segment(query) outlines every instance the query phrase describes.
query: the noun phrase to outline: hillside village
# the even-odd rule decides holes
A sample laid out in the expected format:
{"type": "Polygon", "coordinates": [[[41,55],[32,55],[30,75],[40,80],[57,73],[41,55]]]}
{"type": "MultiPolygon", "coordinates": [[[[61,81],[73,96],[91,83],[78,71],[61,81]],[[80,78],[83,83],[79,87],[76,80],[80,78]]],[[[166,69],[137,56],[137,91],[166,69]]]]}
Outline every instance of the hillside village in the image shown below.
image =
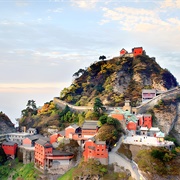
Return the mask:
{"type": "MultiPolygon", "coordinates": [[[[163,132],[158,126],[154,126],[153,115],[145,110],[143,114],[141,111],[145,106],[149,107],[149,103],[158,98],[159,97],[167,96],[167,89],[146,88],[141,90],[141,102],[139,106],[132,106],[131,99],[123,97],[124,105],[119,107],[105,105],[107,115],[119,122],[124,131],[121,133],[121,137],[110,144],[105,141],[98,139],[98,134],[103,124],[100,124],[98,120],[87,119],[80,125],[77,123],[70,124],[60,131],[56,128],[47,127],[49,133],[44,135],[38,133],[37,129],[34,127],[27,128],[26,126],[23,127],[22,132],[14,132],[1,135],[2,147],[7,157],[14,159],[17,154],[17,150],[22,153],[23,161],[24,165],[30,162],[33,162],[36,168],[45,173],[62,175],[70,169],[78,164],[82,156],[85,163],[90,159],[97,159],[101,164],[106,165],[110,164],[109,157],[110,159],[109,153],[115,148],[117,144],[124,143],[122,144],[152,147],[164,147],[170,150],[175,148],[174,142],[166,140],[165,139],[167,132],[163,132]],[[67,149],[63,151],[58,150],[58,147],[72,143],[72,141],[76,142],[78,151],[76,153],[67,149]],[[143,108],[140,109],[141,105],[143,108]]],[[[123,48],[120,52],[120,58],[134,58],[142,56],[146,54],[142,47],[132,48],[132,52],[130,53],[123,48]]],[[[77,107],[78,111],[93,111],[92,106],[84,106],[84,109],[80,110],[81,106],[74,107],[61,99],[54,99],[54,104],[58,107],[64,107],[68,104],[72,111],[77,107]]],[[[174,89],[179,92],[179,88],[174,85],[174,89]]],[[[131,175],[136,179],[138,177],[131,175]]],[[[144,177],[140,173],[140,177],[144,177]]],[[[159,99],[155,101],[157,103],[159,99]]],[[[131,169],[130,171],[136,171],[131,169]]]]}

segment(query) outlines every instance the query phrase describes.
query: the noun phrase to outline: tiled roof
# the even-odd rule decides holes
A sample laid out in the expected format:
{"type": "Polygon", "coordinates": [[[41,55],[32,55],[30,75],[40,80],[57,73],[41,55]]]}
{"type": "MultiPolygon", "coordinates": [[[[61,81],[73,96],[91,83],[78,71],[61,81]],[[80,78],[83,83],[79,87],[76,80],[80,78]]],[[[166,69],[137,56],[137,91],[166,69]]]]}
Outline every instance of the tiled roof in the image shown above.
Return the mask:
{"type": "Polygon", "coordinates": [[[165,133],[162,133],[161,131],[156,133],[156,137],[165,137],[165,133]]]}
{"type": "Polygon", "coordinates": [[[49,146],[47,147],[52,147],[52,146],[49,141],[46,140],[41,138],[42,139],[38,139],[36,142],[36,143],[41,145],[45,147],[46,147],[49,146]],[[47,143],[47,146],[46,145],[47,143]]]}
{"type": "Polygon", "coordinates": [[[53,150],[52,154],[56,156],[71,156],[75,154],[68,152],[64,152],[57,150],[53,150]]]}
{"type": "Polygon", "coordinates": [[[40,138],[43,138],[43,136],[39,134],[35,134],[37,135],[33,135],[28,137],[27,138],[33,141],[34,140],[36,140],[40,138]]]}
{"type": "Polygon", "coordinates": [[[64,130],[62,131],[57,132],[57,133],[63,135],[61,136],[65,136],[65,131],[64,130]]]}
{"type": "Polygon", "coordinates": [[[1,144],[6,145],[11,145],[18,144],[16,142],[8,141],[9,142],[5,141],[1,144]]]}
{"type": "Polygon", "coordinates": [[[98,125],[98,121],[95,121],[87,120],[83,123],[82,127],[82,131],[84,129],[97,129],[98,125]]]}

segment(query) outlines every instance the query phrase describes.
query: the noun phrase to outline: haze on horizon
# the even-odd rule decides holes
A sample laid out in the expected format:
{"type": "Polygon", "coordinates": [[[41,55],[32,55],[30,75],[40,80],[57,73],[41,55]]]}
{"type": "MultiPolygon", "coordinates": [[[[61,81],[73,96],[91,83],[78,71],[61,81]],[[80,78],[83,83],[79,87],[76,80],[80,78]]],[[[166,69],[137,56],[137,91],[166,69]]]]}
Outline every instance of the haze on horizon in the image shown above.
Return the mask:
{"type": "Polygon", "coordinates": [[[0,65],[1,69],[0,74],[0,108],[8,115],[14,118],[15,108],[20,113],[22,104],[25,106],[25,99],[31,99],[37,97],[39,103],[48,101],[50,97],[58,96],[61,89],[70,85],[73,79],[72,75],[81,68],[85,68],[99,59],[99,56],[104,55],[108,58],[114,57],[119,55],[119,51],[124,48],[130,52],[132,48],[142,46],[143,48],[150,57],[156,57],[156,61],[160,64],[161,67],[166,68],[176,77],[178,82],[180,82],[180,70],[179,72],[180,63],[179,59],[180,55],[179,46],[180,48],[180,0],[174,0],[149,1],[139,0],[107,0],[45,0],[41,1],[31,0],[0,1],[0,65]],[[11,108],[13,111],[6,107],[4,100],[6,96],[16,99],[11,108]]]}

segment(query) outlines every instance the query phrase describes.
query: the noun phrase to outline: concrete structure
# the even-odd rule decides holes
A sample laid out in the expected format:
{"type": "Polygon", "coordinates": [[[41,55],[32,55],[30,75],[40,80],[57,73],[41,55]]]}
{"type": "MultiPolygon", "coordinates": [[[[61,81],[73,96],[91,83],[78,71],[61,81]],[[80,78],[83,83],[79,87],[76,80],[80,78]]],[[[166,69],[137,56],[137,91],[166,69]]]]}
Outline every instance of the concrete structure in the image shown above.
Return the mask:
{"type": "Polygon", "coordinates": [[[160,147],[167,147],[172,148],[170,147],[174,146],[174,143],[170,141],[165,141],[162,136],[161,139],[158,137],[154,137],[143,135],[134,135],[132,136],[127,136],[123,141],[124,144],[128,144],[141,145],[153,146],[160,147]]]}
{"type": "Polygon", "coordinates": [[[27,134],[28,133],[32,135],[38,134],[37,133],[37,132],[36,128],[30,128],[27,130],[27,134]]]}
{"type": "Polygon", "coordinates": [[[6,142],[6,141],[2,143],[2,148],[7,156],[12,158],[13,160],[15,157],[18,145],[17,143],[13,142],[6,142]]]}
{"type": "Polygon", "coordinates": [[[142,103],[144,103],[152,99],[156,96],[156,89],[143,89],[142,92],[142,103]]]}
{"type": "Polygon", "coordinates": [[[90,139],[85,142],[83,155],[84,159],[84,161],[89,161],[87,160],[92,158],[100,161],[102,163],[100,164],[108,165],[108,148],[107,150],[105,141],[97,141],[90,139]]]}
{"type": "Polygon", "coordinates": [[[24,138],[25,140],[25,138],[30,136],[33,134],[25,133],[8,133],[6,136],[6,140],[9,141],[11,141],[15,142],[19,145],[21,145],[24,138]]]}

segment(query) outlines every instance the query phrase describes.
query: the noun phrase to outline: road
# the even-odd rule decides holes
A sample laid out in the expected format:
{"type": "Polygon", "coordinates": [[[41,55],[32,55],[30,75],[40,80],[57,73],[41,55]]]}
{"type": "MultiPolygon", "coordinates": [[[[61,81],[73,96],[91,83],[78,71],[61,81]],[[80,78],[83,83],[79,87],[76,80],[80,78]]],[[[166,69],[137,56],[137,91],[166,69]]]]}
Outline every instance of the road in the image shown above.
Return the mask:
{"type": "Polygon", "coordinates": [[[110,153],[109,151],[109,164],[115,163],[116,162],[119,166],[123,166],[125,169],[129,169],[131,173],[131,176],[137,180],[145,180],[145,178],[139,173],[137,165],[132,161],[121,156],[116,153],[120,146],[124,137],[125,136],[122,136],[116,145],[111,151],[110,153]]]}

